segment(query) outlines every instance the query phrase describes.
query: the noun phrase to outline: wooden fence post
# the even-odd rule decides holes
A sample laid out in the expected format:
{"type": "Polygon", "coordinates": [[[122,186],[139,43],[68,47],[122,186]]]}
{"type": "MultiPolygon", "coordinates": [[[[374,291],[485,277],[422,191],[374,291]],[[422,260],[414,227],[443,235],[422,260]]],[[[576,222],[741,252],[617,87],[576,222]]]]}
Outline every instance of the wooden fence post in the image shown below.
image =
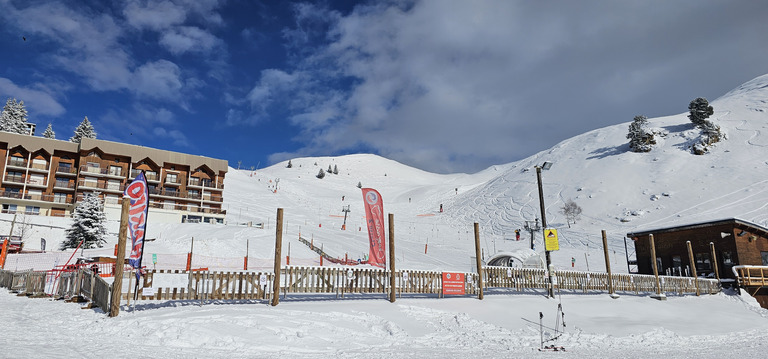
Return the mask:
{"type": "Polygon", "coordinates": [[[274,265],[274,273],[275,277],[273,283],[273,295],[271,305],[275,306],[279,304],[280,277],[281,263],[281,251],[282,237],[283,215],[283,208],[278,208],[277,211],[276,236],[275,254],[274,265]]]}
{"type": "Polygon", "coordinates": [[[664,300],[666,299],[666,295],[662,293],[659,279],[657,262],[656,258],[655,243],[654,239],[653,234],[649,234],[649,238],[651,253],[651,258],[652,266],[655,278],[656,291],[656,295],[651,297],[655,299],[664,300]]]}
{"type": "Polygon", "coordinates": [[[474,226],[475,243],[476,251],[476,264],[478,275],[478,289],[479,287],[478,299],[481,300],[483,299],[483,284],[482,263],[480,243],[479,228],[479,224],[475,221],[474,226]]]}
{"type": "Polygon", "coordinates": [[[111,302],[109,317],[115,317],[119,314],[119,310],[121,298],[122,283],[125,254],[128,226],[128,214],[130,206],[130,200],[127,196],[122,199],[121,216],[118,239],[116,260],[114,274],[114,279],[111,290],[111,302]]]}
{"type": "Polygon", "coordinates": [[[394,303],[396,300],[396,295],[395,260],[394,231],[394,215],[391,213],[388,214],[389,226],[389,249],[390,275],[390,291],[389,298],[390,302],[394,303]]]}
{"type": "Polygon", "coordinates": [[[697,272],[695,264],[695,257],[694,259],[691,243],[690,241],[686,241],[689,257],[690,267],[691,265],[692,271],[692,277],[693,275],[696,291],[696,295],[699,296],[700,294],[698,282],[697,278],[698,278],[697,272]]]}
{"type": "Polygon", "coordinates": [[[710,242],[710,246],[712,254],[712,261],[715,274],[717,280],[720,281],[717,258],[716,256],[715,247],[713,242],[710,242]]]}
{"type": "Polygon", "coordinates": [[[612,274],[610,263],[609,252],[607,245],[607,235],[605,230],[602,230],[602,238],[604,250],[605,263],[608,279],[608,287],[609,295],[614,299],[620,296],[614,293],[613,285],[612,274]]]}

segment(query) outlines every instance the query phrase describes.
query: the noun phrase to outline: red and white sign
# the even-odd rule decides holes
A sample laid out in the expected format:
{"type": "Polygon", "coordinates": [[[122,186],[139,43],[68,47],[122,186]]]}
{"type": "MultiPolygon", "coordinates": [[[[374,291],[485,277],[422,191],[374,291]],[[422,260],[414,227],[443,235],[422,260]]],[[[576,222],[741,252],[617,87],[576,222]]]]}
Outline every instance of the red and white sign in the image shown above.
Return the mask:
{"type": "Polygon", "coordinates": [[[376,190],[369,188],[363,188],[362,191],[364,199],[366,221],[369,237],[369,257],[368,264],[382,268],[386,267],[386,261],[385,240],[383,208],[383,201],[380,194],[376,190]]]}
{"type": "Polygon", "coordinates": [[[464,273],[442,272],[442,295],[462,295],[466,294],[465,289],[465,285],[464,281],[465,277],[464,273]]]}

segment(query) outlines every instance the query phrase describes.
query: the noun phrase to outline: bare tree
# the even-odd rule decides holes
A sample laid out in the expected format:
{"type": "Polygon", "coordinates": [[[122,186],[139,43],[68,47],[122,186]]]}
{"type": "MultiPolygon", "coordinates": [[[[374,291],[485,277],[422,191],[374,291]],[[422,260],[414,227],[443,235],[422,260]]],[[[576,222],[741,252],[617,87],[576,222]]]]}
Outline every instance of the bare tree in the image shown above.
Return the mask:
{"type": "Polygon", "coordinates": [[[566,217],[569,228],[572,221],[575,225],[577,218],[578,220],[582,212],[582,208],[575,203],[572,199],[568,199],[565,203],[561,209],[561,213],[563,213],[566,217]]]}

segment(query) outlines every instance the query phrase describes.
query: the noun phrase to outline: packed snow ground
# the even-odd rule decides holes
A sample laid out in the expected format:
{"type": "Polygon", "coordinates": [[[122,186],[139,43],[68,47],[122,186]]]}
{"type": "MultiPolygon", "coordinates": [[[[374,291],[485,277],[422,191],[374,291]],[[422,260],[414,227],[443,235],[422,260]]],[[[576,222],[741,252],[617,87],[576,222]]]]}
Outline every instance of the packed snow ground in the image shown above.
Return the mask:
{"type": "MultiPolygon", "coordinates": [[[[147,236],[157,240],[146,243],[145,265],[152,254],[158,254],[158,267],[178,265],[173,258],[184,258],[194,240],[195,255],[240,260],[246,253],[258,269],[268,269],[274,253],[276,208],[284,208],[283,254],[291,255],[291,264],[318,265],[318,256],[296,240],[301,234],[332,255],[357,259],[367,254],[367,234],[363,225],[363,204],[358,184],[379,190],[384,200],[384,211],[395,215],[396,263],[397,268],[471,272],[474,253],[473,223],[479,223],[484,259],[497,251],[529,248],[530,234],[523,231],[520,241],[514,241],[514,231],[538,216],[539,208],[534,166],[550,160],[555,165],[543,174],[547,223],[559,230],[561,250],[551,254],[555,267],[582,270],[605,271],[600,231],[607,230],[613,271],[627,271],[623,236],[630,231],[735,217],[767,226],[768,129],[768,76],[762,76],[712,102],[716,113],[712,118],[729,136],[703,156],[691,155],[689,148],[699,136],[684,114],[650,119],[650,125],[668,133],[650,153],[629,153],[626,137],[628,122],[576,136],[532,157],[472,174],[439,175],[421,171],[377,156],[367,155],[294,159],[265,169],[245,170],[230,169],[225,181],[224,201],[228,211],[226,225],[148,223],[147,236]],[[582,218],[569,227],[559,209],[570,198],[583,208],[582,218]],[[337,166],[339,173],[316,178],[318,171],[337,166]],[[350,210],[345,231],[341,229],[346,205],[350,210]],[[263,228],[244,226],[248,223],[263,223],[263,228]]],[[[666,302],[625,293],[616,301],[605,294],[567,294],[548,300],[539,292],[516,294],[493,292],[480,301],[475,298],[402,298],[393,304],[376,295],[340,300],[330,297],[290,296],[275,308],[263,303],[142,302],[123,309],[118,318],[108,318],[98,310],[80,310],[78,305],[0,293],[0,322],[10,324],[0,340],[9,357],[130,355],[127,348],[135,347],[139,357],[262,357],[346,355],[350,357],[529,357],[539,345],[538,312],[544,313],[544,325],[554,327],[557,304],[562,302],[567,327],[558,344],[567,347],[566,357],[645,357],[659,355],[678,357],[759,357],[766,351],[768,315],[750,296],[726,294],[698,297],[671,297],[666,302]]],[[[39,238],[46,238],[49,250],[58,247],[69,220],[49,217],[25,217],[16,221],[35,225],[26,227],[26,249],[37,249],[39,238]]],[[[39,263],[10,255],[7,269],[44,268],[57,260],[50,257],[39,263]]],[[[106,248],[84,252],[110,254],[116,241],[117,222],[111,222],[106,248]]],[[[1,214],[0,233],[9,232],[12,215],[1,214]]],[[[541,233],[536,233],[536,247],[541,251],[541,233]]],[[[71,253],[58,254],[60,265],[71,253]]]]}

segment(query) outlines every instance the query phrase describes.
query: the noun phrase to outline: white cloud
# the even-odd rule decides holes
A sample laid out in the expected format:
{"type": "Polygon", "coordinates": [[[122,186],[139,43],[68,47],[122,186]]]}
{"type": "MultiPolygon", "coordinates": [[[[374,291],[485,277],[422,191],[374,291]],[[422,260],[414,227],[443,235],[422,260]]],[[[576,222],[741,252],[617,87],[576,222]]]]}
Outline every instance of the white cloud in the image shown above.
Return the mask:
{"type": "Polygon", "coordinates": [[[160,44],[166,48],[174,55],[181,55],[189,52],[196,53],[207,54],[216,48],[223,46],[223,42],[212,34],[197,27],[177,27],[162,34],[160,38],[160,44]]]}
{"type": "Polygon", "coordinates": [[[186,20],[187,14],[187,9],[170,1],[144,1],[132,0],[127,2],[123,10],[123,14],[130,25],[140,30],[147,29],[158,31],[168,28],[172,26],[181,24],[186,20]]]}
{"type": "Polygon", "coordinates": [[[176,101],[181,101],[181,92],[183,84],[179,67],[174,63],[164,60],[147,63],[139,67],[135,72],[134,82],[131,88],[140,96],[158,99],[168,99],[176,101]]]}
{"type": "Polygon", "coordinates": [[[702,84],[730,78],[716,95],[763,72],[757,72],[734,78],[731,62],[768,56],[768,46],[756,47],[768,25],[755,14],[758,6],[742,1],[743,7],[703,1],[695,9],[677,4],[581,2],[449,1],[425,0],[413,2],[376,2],[358,6],[344,17],[320,6],[305,4],[295,7],[296,26],[285,31],[289,49],[301,54],[304,48],[312,49],[296,67],[303,75],[299,86],[293,87],[290,93],[280,93],[278,87],[258,86],[252,93],[258,98],[290,97],[291,119],[301,130],[296,139],[305,146],[295,152],[310,155],[347,152],[361,147],[425,169],[472,171],[522,158],[584,131],[629,120],[638,113],[666,115],[685,111],[688,102],[701,94],[702,84]],[[730,27],[714,26],[728,18],[730,27]],[[325,46],[318,46],[319,39],[325,39],[325,46]],[[747,52],[750,57],[732,55],[747,52]]]}
{"type": "Polygon", "coordinates": [[[23,100],[30,115],[30,121],[35,123],[34,115],[57,116],[66,113],[64,108],[54,97],[51,93],[39,89],[22,87],[5,78],[0,78],[0,99],[5,100],[5,98],[11,97],[23,100]]]}
{"type": "Polygon", "coordinates": [[[185,135],[181,131],[175,130],[167,130],[161,127],[157,127],[153,129],[153,134],[157,137],[168,140],[171,140],[175,146],[185,147],[189,147],[189,143],[185,135]]]}

